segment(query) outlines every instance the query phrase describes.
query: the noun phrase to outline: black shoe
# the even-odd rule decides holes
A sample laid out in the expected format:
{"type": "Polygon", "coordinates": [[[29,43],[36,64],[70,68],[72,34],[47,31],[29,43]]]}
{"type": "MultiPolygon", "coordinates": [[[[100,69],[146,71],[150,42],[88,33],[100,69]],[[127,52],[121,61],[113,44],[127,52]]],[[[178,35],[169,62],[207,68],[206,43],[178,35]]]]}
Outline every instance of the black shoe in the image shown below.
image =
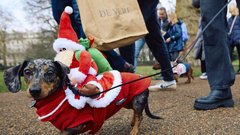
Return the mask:
{"type": "Polygon", "coordinates": [[[196,99],[195,101],[194,108],[198,110],[208,110],[215,109],[221,107],[232,107],[234,106],[234,102],[232,98],[231,89],[229,88],[227,89],[215,90],[211,90],[210,94],[208,96],[196,99]]]}
{"type": "Polygon", "coordinates": [[[127,72],[134,73],[134,66],[133,65],[126,62],[124,65],[123,70],[120,72],[127,72]]]}

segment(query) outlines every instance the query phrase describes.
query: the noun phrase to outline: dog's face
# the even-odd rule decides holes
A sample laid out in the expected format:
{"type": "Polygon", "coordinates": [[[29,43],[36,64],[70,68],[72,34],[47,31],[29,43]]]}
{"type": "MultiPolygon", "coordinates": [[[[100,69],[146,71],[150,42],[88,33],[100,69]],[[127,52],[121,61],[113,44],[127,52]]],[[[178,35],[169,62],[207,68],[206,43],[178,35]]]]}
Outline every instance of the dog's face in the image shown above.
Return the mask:
{"type": "Polygon", "coordinates": [[[66,80],[67,74],[69,71],[68,67],[58,62],[50,60],[42,59],[35,59],[37,60],[30,61],[26,61],[22,64],[18,66],[10,68],[4,72],[4,79],[5,83],[10,91],[15,93],[19,91],[21,87],[21,82],[20,77],[23,76],[25,81],[27,85],[27,93],[29,97],[33,97],[35,99],[41,99],[46,97],[64,85],[66,80]]]}

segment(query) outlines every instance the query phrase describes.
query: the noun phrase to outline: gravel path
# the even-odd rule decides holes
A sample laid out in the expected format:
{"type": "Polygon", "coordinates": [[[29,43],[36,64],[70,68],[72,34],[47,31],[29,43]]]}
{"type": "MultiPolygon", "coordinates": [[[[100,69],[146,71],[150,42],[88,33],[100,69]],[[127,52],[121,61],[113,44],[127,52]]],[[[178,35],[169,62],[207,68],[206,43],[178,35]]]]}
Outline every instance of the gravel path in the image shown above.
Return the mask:
{"type": "MultiPolygon", "coordinates": [[[[193,109],[193,105],[195,98],[206,95],[208,94],[209,90],[208,82],[205,80],[200,80],[197,78],[190,84],[184,84],[185,78],[181,78],[176,91],[169,91],[151,92],[149,100],[150,108],[154,114],[158,115],[164,118],[163,120],[154,120],[149,118],[144,114],[144,119],[140,128],[140,135],[157,135],[161,134],[168,135],[196,135],[194,134],[202,135],[210,134],[223,135],[240,135],[240,76],[236,76],[235,86],[232,86],[235,104],[235,108],[222,108],[209,111],[197,111],[193,109]]],[[[39,122],[36,121],[37,116],[35,115],[34,110],[28,107],[29,101],[24,92],[20,92],[16,94],[6,93],[0,94],[0,135],[57,135],[60,133],[51,124],[39,122]]],[[[127,135],[130,131],[130,122],[132,118],[132,112],[123,108],[122,110],[105,122],[98,134],[101,135],[127,135]]],[[[151,83],[156,83],[156,80],[151,83]]]]}

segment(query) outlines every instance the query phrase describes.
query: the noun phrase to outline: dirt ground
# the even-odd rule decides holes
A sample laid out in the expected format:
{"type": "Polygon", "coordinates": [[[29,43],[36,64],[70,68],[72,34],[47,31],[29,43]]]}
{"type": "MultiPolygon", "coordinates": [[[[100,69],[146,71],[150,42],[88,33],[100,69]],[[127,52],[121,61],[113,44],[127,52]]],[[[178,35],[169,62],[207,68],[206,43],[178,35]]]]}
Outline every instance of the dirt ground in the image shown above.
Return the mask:
{"type": "MultiPolygon", "coordinates": [[[[181,78],[176,91],[167,91],[151,92],[149,100],[150,108],[154,114],[158,115],[164,118],[163,120],[154,120],[149,118],[144,114],[144,118],[140,130],[140,135],[197,135],[215,134],[218,135],[239,135],[240,133],[240,76],[236,76],[235,85],[232,87],[235,104],[235,108],[222,108],[209,111],[197,111],[193,109],[193,105],[195,98],[206,95],[208,94],[209,90],[208,82],[205,80],[201,80],[197,78],[190,84],[184,84],[185,78],[181,78]]],[[[0,135],[56,135],[60,133],[50,123],[36,122],[37,117],[34,112],[34,109],[27,107],[30,103],[24,92],[20,92],[16,94],[6,93],[0,94],[0,135]]],[[[101,135],[127,135],[130,131],[130,122],[132,118],[132,112],[129,110],[123,109],[115,115],[106,121],[98,134],[101,135]]],[[[156,80],[151,83],[156,83],[156,80]]]]}

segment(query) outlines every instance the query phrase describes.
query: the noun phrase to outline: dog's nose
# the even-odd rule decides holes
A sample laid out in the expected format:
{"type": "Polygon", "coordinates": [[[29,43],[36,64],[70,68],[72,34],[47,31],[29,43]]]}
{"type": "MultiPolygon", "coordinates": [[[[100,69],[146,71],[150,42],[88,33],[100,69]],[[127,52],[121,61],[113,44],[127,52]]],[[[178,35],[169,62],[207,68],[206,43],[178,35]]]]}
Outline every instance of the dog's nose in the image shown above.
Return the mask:
{"type": "Polygon", "coordinates": [[[32,97],[36,97],[40,95],[41,91],[40,89],[30,89],[29,91],[32,97]]]}

